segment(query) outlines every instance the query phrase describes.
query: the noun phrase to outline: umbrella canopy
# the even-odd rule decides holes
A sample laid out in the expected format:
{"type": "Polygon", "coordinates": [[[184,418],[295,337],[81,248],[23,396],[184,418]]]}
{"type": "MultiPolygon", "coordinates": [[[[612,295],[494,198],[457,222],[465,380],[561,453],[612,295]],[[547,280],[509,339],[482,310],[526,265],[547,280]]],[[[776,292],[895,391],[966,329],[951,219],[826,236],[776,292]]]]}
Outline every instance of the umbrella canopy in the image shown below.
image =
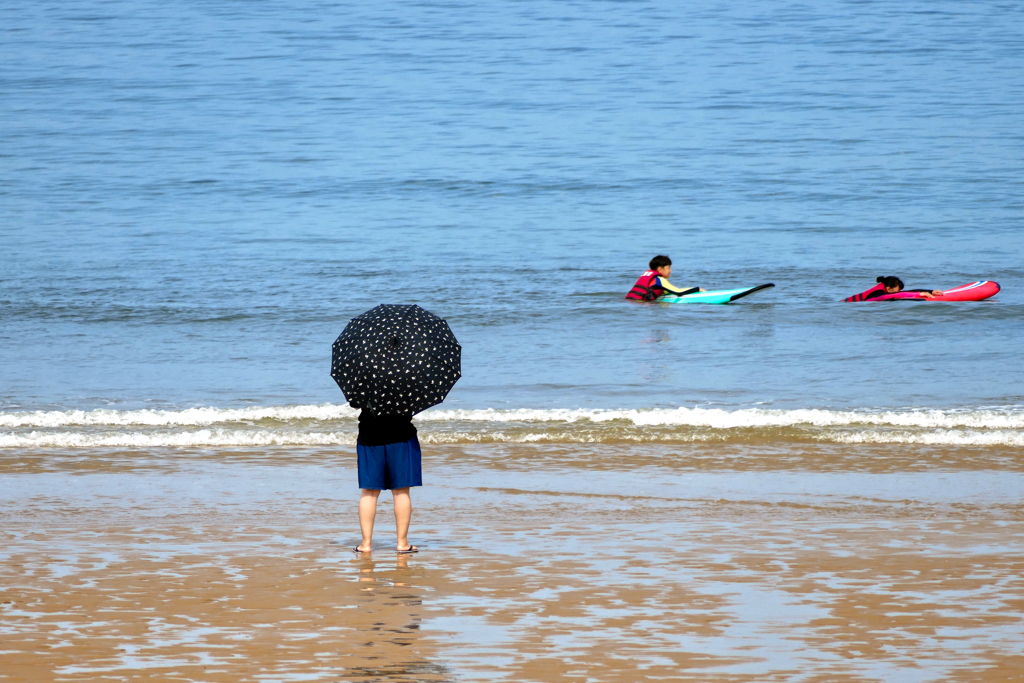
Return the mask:
{"type": "Polygon", "coordinates": [[[378,415],[401,415],[414,414],[442,402],[461,375],[461,347],[445,321],[416,305],[384,305],[376,307],[352,319],[332,346],[332,375],[352,407],[368,409],[378,415]]]}

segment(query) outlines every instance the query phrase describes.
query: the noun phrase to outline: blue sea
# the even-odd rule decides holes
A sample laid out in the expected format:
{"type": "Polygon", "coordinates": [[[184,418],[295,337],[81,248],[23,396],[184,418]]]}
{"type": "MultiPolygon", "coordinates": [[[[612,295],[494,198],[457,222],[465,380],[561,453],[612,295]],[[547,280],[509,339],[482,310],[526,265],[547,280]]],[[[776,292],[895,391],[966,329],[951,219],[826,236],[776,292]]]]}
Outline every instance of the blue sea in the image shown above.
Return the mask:
{"type": "Polygon", "coordinates": [[[350,318],[380,303],[416,303],[446,319],[463,346],[463,377],[445,403],[417,418],[426,442],[811,441],[1024,446],[1024,4],[907,0],[885,2],[375,2],[69,0],[62,2],[0,2],[0,448],[39,448],[350,444],[356,417],[329,375],[330,347],[350,318]],[[727,306],[633,305],[622,297],[656,253],[672,257],[674,284],[719,289],[773,283],[777,286],[727,306]],[[842,303],[840,299],[873,286],[878,275],[898,275],[911,288],[949,288],[979,279],[1001,284],[998,296],[979,303],[842,303]]]}

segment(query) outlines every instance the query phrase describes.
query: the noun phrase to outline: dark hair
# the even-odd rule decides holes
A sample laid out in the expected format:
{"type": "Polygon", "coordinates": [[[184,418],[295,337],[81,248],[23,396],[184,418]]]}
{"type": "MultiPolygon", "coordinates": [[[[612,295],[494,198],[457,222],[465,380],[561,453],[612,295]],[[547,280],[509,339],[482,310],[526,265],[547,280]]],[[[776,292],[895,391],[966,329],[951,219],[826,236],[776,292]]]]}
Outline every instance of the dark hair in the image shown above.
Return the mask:
{"type": "Polygon", "coordinates": [[[658,255],[650,260],[649,265],[649,270],[656,270],[659,268],[672,265],[672,261],[668,256],[664,255],[658,255]]]}
{"type": "Polygon", "coordinates": [[[898,278],[894,276],[880,276],[876,278],[876,282],[883,284],[887,288],[897,288],[901,291],[904,287],[904,283],[898,278]]]}

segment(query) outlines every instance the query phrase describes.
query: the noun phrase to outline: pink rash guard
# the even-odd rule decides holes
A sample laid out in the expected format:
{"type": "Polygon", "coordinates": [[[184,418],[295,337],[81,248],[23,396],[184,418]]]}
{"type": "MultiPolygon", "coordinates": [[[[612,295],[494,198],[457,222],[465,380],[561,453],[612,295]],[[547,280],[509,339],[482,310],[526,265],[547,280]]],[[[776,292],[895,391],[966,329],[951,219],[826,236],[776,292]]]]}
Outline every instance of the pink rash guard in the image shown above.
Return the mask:
{"type": "Polygon", "coordinates": [[[847,298],[842,301],[847,302],[856,302],[868,300],[874,301],[883,300],[921,298],[921,291],[903,291],[892,293],[886,293],[884,284],[880,283],[859,294],[847,298]],[[879,295],[871,296],[874,292],[881,292],[879,295]]]}

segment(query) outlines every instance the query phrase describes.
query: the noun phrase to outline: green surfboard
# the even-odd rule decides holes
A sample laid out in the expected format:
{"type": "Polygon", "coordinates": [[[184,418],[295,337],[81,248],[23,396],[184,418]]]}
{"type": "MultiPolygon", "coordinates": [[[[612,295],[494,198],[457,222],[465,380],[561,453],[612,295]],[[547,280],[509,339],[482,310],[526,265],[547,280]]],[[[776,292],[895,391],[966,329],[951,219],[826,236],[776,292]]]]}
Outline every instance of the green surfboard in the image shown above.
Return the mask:
{"type": "Polygon", "coordinates": [[[663,303],[712,304],[727,304],[762,290],[774,287],[774,283],[767,283],[755,287],[736,289],[701,292],[697,292],[680,296],[670,295],[660,297],[655,301],[663,303]]]}

